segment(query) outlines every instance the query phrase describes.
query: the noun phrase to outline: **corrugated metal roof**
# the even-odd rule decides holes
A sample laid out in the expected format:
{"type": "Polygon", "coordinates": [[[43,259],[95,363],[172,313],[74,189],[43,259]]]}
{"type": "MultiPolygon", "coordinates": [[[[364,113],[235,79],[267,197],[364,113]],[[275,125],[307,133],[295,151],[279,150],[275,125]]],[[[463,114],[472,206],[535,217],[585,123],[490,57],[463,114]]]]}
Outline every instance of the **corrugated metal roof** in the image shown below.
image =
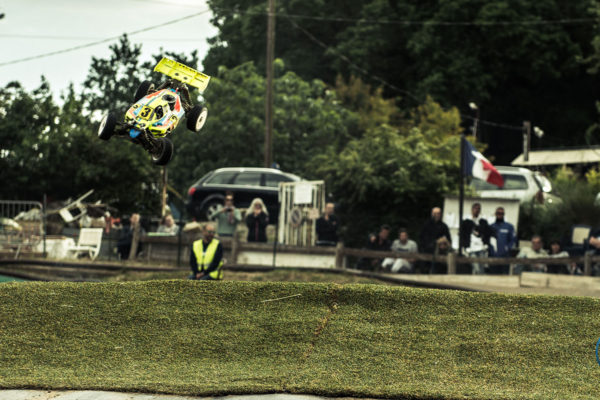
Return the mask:
{"type": "Polygon", "coordinates": [[[579,164],[594,163],[600,162],[600,148],[594,147],[595,148],[579,149],[547,150],[537,150],[529,152],[529,158],[527,162],[523,160],[523,154],[521,154],[511,162],[511,165],[516,166],[528,166],[551,165],[579,164]]]}

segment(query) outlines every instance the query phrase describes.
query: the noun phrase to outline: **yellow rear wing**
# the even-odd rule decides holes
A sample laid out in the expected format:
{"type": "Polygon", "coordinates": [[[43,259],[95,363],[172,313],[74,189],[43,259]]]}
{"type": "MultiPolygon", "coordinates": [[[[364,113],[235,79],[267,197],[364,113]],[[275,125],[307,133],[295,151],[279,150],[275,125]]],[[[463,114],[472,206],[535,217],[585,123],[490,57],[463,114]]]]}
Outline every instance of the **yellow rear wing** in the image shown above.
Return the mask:
{"type": "Polygon", "coordinates": [[[162,73],[172,78],[187,84],[187,85],[198,88],[202,93],[206,88],[210,79],[210,77],[183,64],[167,58],[163,57],[161,61],[155,66],[154,71],[162,73]]]}

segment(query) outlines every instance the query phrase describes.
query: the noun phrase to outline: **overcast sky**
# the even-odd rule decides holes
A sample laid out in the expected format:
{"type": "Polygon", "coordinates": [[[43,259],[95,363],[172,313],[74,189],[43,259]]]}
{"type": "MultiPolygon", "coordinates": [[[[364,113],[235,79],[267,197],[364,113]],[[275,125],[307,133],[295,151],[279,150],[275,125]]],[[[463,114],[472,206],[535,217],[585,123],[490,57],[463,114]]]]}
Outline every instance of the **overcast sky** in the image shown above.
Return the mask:
{"type": "Polygon", "coordinates": [[[6,14],[0,23],[0,87],[11,81],[18,81],[29,91],[39,86],[41,74],[49,80],[52,90],[58,95],[72,82],[79,88],[89,72],[92,56],[105,58],[110,54],[109,45],[114,44],[116,40],[54,55],[42,56],[47,53],[57,52],[107,39],[118,37],[124,33],[131,33],[179,19],[189,17],[181,21],[130,35],[131,42],[142,44],[141,61],[149,60],[151,55],[158,53],[161,47],[168,51],[189,53],[198,49],[201,61],[208,49],[207,39],[218,32],[209,22],[211,14],[205,0],[0,0],[0,13],[6,14]],[[16,61],[30,56],[36,59],[20,62],[16,61]]]}

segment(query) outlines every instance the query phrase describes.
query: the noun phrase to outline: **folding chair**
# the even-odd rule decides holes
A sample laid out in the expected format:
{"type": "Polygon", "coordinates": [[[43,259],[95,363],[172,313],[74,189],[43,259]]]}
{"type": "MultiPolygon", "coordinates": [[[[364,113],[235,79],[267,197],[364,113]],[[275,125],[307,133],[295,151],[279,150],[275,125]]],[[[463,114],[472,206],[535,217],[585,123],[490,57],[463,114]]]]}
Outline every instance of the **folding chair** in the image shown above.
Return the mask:
{"type": "Polygon", "coordinates": [[[103,232],[103,228],[81,228],[77,244],[73,247],[69,248],[69,252],[75,252],[75,258],[77,258],[81,255],[87,255],[93,261],[98,255],[100,250],[103,232]]]}

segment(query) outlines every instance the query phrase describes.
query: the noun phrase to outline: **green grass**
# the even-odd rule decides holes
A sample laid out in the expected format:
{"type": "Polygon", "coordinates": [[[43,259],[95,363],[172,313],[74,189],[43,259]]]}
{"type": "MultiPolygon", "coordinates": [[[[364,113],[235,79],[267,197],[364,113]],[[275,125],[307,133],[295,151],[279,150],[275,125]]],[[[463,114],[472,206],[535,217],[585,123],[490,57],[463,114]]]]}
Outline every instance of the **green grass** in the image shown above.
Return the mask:
{"type": "Polygon", "coordinates": [[[376,285],[344,285],[319,283],[201,282],[177,280],[115,283],[7,283],[0,285],[0,388],[85,389],[135,391],[201,395],[283,392],[390,398],[527,398],[554,399],[596,398],[599,369],[593,352],[600,333],[600,300],[588,298],[548,296],[524,296],[429,290],[376,285]]]}

